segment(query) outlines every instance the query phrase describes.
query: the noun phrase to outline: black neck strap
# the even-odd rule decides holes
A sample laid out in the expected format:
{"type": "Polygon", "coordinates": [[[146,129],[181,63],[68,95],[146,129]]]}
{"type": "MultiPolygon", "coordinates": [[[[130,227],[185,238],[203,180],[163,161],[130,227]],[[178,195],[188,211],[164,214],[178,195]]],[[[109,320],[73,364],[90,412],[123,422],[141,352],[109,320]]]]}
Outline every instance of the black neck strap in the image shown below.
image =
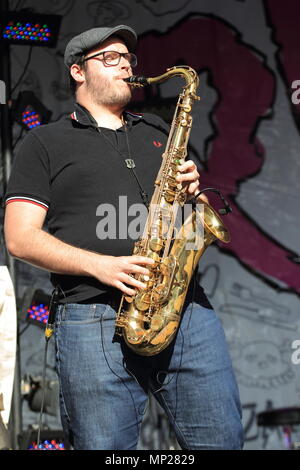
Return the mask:
{"type": "MultiPolygon", "coordinates": [[[[123,160],[127,167],[134,177],[139,189],[139,192],[143,203],[149,210],[149,198],[147,193],[144,189],[139,179],[135,169],[135,163],[132,158],[130,146],[129,141],[128,130],[126,121],[124,121],[122,116],[123,127],[124,125],[126,143],[127,149],[127,155],[128,157],[123,160]]],[[[100,127],[97,127],[98,131],[103,137],[123,159],[124,155],[120,151],[117,146],[115,146],[107,136],[102,132],[100,127]]]]}

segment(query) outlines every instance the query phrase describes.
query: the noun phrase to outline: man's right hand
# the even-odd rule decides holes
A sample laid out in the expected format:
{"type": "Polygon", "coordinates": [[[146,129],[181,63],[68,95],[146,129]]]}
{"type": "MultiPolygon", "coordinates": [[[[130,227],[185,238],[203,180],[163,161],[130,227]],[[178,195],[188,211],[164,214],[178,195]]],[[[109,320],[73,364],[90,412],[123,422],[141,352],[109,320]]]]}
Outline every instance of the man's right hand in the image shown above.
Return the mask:
{"type": "Polygon", "coordinates": [[[141,274],[149,277],[150,273],[146,266],[152,266],[155,262],[150,258],[135,255],[118,257],[102,255],[98,255],[96,259],[97,260],[92,269],[92,275],[103,283],[117,288],[125,294],[132,296],[136,294],[136,290],[132,288],[141,289],[146,288],[146,284],[135,279],[132,275],[137,274],[141,274]]]}

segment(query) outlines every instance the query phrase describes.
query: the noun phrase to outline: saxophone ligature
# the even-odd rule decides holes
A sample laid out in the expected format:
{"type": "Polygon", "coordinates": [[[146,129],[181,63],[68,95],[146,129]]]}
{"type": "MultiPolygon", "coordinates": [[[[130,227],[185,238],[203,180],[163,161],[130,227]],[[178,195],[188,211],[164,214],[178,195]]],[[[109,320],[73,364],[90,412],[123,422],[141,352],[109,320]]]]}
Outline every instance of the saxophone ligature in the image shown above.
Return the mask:
{"type": "Polygon", "coordinates": [[[133,254],[153,258],[154,264],[149,267],[149,276],[135,275],[136,278],[146,284],[146,288],[139,291],[133,297],[123,294],[115,322],[115,334],[123,337],[129,348],[139,355],[150,356],[160,353],[172,342],[179,327],[183,306],[192,276],[200,258],[207,246],[217,239],[228,244],[230,240],[229,232],[216,212],[209,204],[201,200],[201,204],[187,204],[187,192],[176,180],[179,165],[183,163],[187,155],[187,146],[192,124],[192,108],[194,101],[200,99],[196,94],[200,79],[195,71],[187,65],[169,68],[164,74],[151,78],[135,76],[130,77],[124,80],[135,87],[161,83],[175,76],[181,76],[186,82],[179,96],[165,150],[162,156],[162,163],[157,176],[142,237],[135,243],[133,254]],[[180,220],[183,210],[187,205],[192,209],[180,227],[178,227],[178,215],[180,220]]]}

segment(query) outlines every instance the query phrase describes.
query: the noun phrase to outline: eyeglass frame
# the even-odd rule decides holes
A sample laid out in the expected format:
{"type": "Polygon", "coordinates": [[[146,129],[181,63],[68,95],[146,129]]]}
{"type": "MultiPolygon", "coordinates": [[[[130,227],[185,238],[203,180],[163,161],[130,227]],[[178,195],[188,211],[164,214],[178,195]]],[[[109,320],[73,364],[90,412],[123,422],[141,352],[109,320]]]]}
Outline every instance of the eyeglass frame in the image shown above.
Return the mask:
{"type": "Polygon", "coordinates": [[[100,55],[102,54],[103,56],[103,58],[98,60],[100,60],[103,61],[105,65],[110,66],[115,66],[119,65],[120,62],[122,57],[123,57],[127,60],[130,65],[131,69],[132,68],[136,67],[137,63],[137,56],[133,53],[130,52],[122,53],[118,51],[106,50],[108,51],[103,51],[95,54],[84,59],[82,62],[86,62],[88,60],[95,58],[100,55]],[[113,52],[119,54],[118,61],[116,64],[108,64],[105,60],[104,54],[108,52],[113,52]],[[129,55],[135,59],[135,65],[131,65],[130,61],[125,57],[129,55]]]}

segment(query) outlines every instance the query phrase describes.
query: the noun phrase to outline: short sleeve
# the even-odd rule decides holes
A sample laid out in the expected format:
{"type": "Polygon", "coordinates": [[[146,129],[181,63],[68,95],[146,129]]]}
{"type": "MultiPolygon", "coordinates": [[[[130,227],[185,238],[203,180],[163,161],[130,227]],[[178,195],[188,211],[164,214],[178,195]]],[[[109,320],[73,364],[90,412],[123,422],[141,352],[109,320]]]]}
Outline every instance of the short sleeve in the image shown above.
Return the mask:
{"type": "Polygon", "coordinates": [[[14,159],[5,197],[5,205],[15,201],[23,201],[38,205],[48,210],[50,203],[50,167],[48,155],[46,150],[38,136],[32,130],[25,138],[20,146],[18,151],[14,159]]]}

